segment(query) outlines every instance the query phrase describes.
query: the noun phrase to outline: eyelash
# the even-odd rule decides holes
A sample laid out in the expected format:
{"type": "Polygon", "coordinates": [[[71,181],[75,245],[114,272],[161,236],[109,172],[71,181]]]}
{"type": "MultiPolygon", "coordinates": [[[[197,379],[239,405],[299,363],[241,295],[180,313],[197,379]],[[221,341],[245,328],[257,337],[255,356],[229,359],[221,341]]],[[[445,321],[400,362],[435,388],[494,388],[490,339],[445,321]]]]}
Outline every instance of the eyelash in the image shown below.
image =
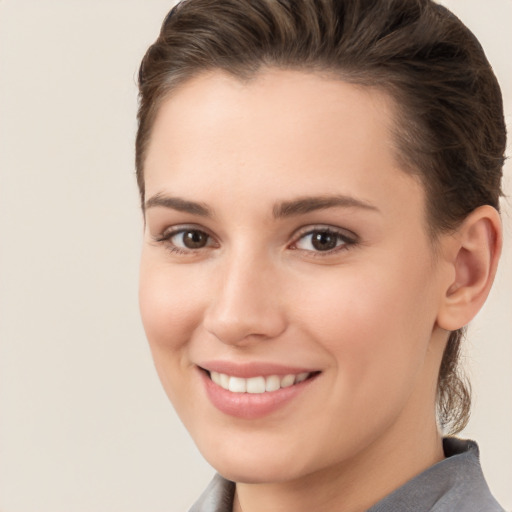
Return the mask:
{"type": "MultiPolygon", "coordinates": [[[[359,243],[358,237],[355,233],[328,226],[318,226],[310,227],[294,236],[294,241],[287,247],[291,250],[303,251],[314,257],[326,257],[351,248],[359,243]],[[317,233],[336,237],[336,245],[339,241],[343,242],[333,248],[324,251],[303,249],[296,247],[299,242],[309,236],[317,233]]],[[[208,242],[215,239],[205,231],[196,227],[190,226],[180,226],[165,232],[153,238],[156,243],[165,244],[167,250],[174,254],[187,256],[196,254],[203,249],[213,246],[208,242]],[[183,248],[176,245],[171,241],[175,236],[187,233],[194,233],[206,236],[208,238],[207,245],[196,249],[190,248],[183,248]]],[[[214,241],[213,247],[218,246],[218,243],[214,241]]]]}

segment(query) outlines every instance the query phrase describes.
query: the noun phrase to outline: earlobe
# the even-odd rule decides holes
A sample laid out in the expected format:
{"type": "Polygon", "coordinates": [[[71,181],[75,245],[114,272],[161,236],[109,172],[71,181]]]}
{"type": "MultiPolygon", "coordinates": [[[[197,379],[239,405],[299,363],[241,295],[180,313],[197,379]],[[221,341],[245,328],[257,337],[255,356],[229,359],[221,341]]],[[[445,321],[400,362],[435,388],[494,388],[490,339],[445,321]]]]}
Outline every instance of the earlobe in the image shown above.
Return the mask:
{"type": "Polygon", "coordinates": [[[501,251],[502,243],[502,229],[501,222],[498,212],[493,207],[486,205],[478,208],[471,213],[452,236],[448,258],[451,266],[450,281],[443,292],[442,303],[438,316],[437,322],[440,327],[449,331],[454,331],[468,324],[478,312],[486,300],[494,280],[501,251]]]}

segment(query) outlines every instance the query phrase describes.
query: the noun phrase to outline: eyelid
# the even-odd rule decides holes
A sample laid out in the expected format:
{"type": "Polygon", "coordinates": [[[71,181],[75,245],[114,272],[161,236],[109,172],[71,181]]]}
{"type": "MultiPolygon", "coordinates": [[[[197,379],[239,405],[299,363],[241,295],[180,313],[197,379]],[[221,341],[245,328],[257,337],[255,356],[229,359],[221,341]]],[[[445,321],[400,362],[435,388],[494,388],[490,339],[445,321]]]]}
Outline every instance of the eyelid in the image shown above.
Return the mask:
{"type": "Polygon", "coordinates": [[[317,225],[310,225],[300,228],[292,235],[293,243],[299,239],[305,236],[316,232],[327,231],[339,235],[344,238],[351,242],[355,243],[359,241],[359,237],[357,234],[350,230],[336,226],[325,224],[319,224],[317,225]]]}
{"type": "Polygon", "coordinates": [[[194,231],[199,231],[205,233],[211,237],[215,238],[210,231],[210,230],[202,225],[191,223],[186,223],[182,224],[179,224],[168,226],[160,230],[158,234],[153,235],[154,238],[161,238],[171,236],[177,233],[189,230],[194,231]]]}

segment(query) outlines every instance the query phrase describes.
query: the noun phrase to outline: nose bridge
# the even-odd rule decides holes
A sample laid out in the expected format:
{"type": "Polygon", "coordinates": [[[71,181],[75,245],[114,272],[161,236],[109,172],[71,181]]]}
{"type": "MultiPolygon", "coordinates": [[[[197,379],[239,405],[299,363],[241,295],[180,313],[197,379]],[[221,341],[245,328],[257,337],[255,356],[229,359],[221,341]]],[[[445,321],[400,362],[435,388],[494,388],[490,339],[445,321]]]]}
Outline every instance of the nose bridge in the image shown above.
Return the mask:
{"type": "Polygon", "coordinates": [[[216,281],[215,295],[212,299],[204,320],[206,329],[224,343],[233,344],[243,344],[248,343],[252,340],[259,340],[278,336],[285,328],[285,317],[279,305],[279,286],[275,264],[268,255],[263,255],[261,251],[253,251],[247,248],[240,247],[231,251],[222,261],[216,281]]]}

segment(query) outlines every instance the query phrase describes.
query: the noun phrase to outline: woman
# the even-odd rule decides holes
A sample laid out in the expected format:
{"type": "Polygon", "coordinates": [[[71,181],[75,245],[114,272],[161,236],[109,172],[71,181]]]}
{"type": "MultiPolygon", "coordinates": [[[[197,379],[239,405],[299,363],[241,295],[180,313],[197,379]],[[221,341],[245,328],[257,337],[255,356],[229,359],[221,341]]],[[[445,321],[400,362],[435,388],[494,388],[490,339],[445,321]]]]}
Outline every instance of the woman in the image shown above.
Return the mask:
{"type": "Polygon", "coordinates": [[[159,376],[168,395],[203,455],[219,473],[192,510],[201,512],[314,511],[500,511],[481,474],[476,444],[443,435],[459,433],[469,418],[470,394],[456,367],[464,328],[485,302],[494,278],[501,249],[500,184],[506,140],[500,89],[478,41],[451,12],[428,0],[300,0],[183,0],[165,19],[158,41],[149,48],[140,68],[140,100],[136,163],[146,228],[139,285],[142,317],[159,376]]]}

